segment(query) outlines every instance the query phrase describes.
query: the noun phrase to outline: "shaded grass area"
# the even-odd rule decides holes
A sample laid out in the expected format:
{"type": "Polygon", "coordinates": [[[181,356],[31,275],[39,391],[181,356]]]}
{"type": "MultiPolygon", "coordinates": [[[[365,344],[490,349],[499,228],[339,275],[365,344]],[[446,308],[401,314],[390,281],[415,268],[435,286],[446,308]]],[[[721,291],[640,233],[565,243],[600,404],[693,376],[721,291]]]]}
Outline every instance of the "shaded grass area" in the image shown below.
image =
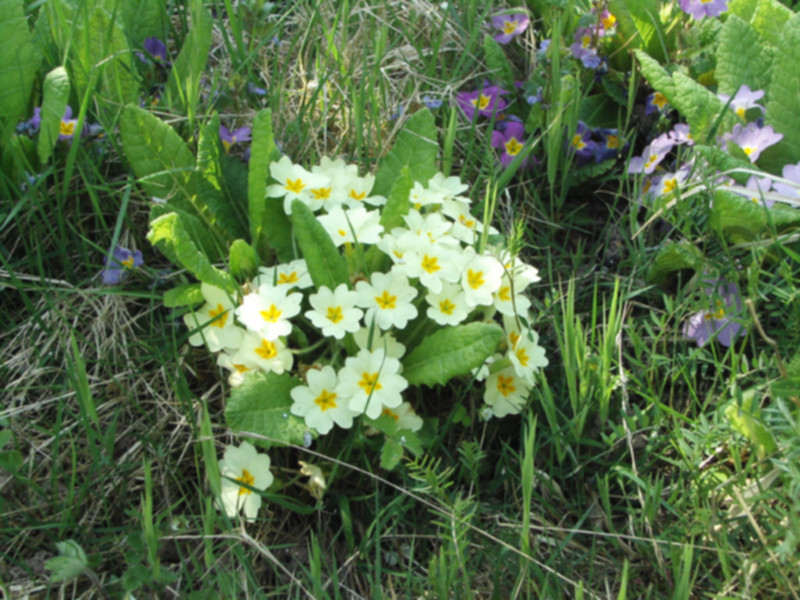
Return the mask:
{"type": "MultiPolygon", "coordinates": [[[[0,581],[7,596],[122,597],[126,589],[141,597],[380,598],[384,597],[481,598],[530,597],[659,598],[796,596],[797,491],[800,424],[791,408],[776,401],[762,417],[779,435],[784,455],[772,463],[733,431],[722,407],[742,392],[743,383],[777,377],[769,346],[756,339],[728,350],[715,345],[701,350],[683,340],[680,326],[691,310],[689,300],[673,294],[684,281],[660,289],[646,282],[653,248],[667,235],[655,225],[635,237],[643,220],[633,202],[636,190],[620,173],[573,189],[560,207],[537,174],[522,174],[500,195],[496,221],[509,234],[519,227],[522,253],[543,275],[531,295],[550,365],[538,381],[528,415],[483,423],[477,416],[481,393],[468,387],[424,388],[415,399],[439,420],[434,443],[423,458],[409,461],[397,473],[380,471],[369,437],[324,437],[311,449],[294,447],[270,451],[278,484],[265,498],[269,507],[256,524],[240,527],[219,514],[208,491],[206,453],[220,454],[232,437],[221,424],[226,392],[223,376],[206,352],[188,347],[183,322],[161,304],[161,292],[181,277],[144,240],[149,202],[130,182],[113,141],[103,156],[81,147],[73,171],[58,158],[33,188],[16,198],[0,233],[3,326],[0,377],[5,382],[0,425],[13,436],[3,450],[19,453],[0,474],[0,543],[4,548],[0,581]],[[89,555],[92,574],[66,583],[48,583],[44,561],[53,557],[56,542],[74,538],[89,555]],[[97,274],[114,242],[144,250],[146,266],[114,290],[100,287],[97,274]],[[330,486],[323,500],[316,502],[297,460],[322,467],[330,486]],[[454,396],[467,413],[448,410],[454,396]]],[[[250,122],[256,102],[272,107],[283,150],[299,163],[339,154],[370,170],[403,124],[397,107],[411,112],[428,93],[445,100],[483,78],[480,25],[495,6],[455,2],[444,13],[430,3],[400,4],[392,10],[365,3],[316,5],[298,2],[261,31],[252,19],[215,27],[211,71],[223,85],[218,111],[238,125],[250,122]],[[241,91],[252,78],[269,87],[267,97],[250,98],[241,91]]],[[[478,200],[498,169],[476,125],[457,121],[452,164],[478,200]]],[[[690,236],[702,227],[688,210],[671,219],[690,236]]],[[[443,131],[455,117],[446,103],[436,115],[443,131]]],[[[172,26],[179,37],[187,15],[176,9],[172,26]]],[[[517,52],[520,65],[533,40],[528,38],[517,52]]]]}

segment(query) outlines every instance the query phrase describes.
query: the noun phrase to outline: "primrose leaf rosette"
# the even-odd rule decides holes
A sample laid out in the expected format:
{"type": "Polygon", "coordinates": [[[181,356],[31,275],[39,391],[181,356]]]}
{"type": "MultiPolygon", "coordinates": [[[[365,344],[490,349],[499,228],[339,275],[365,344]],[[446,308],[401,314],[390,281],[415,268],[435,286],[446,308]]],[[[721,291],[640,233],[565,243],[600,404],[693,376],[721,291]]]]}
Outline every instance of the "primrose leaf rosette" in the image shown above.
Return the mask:
{"type": "Polygon", "coordinates": [[[467,187],[458,178],[437,173],[418,182],[412,164],[395,174],[404,184],[360,175],[355,166],[324,158],[321,165],[304,168],[284,157],[270,166],[271,180],[266,184],[265,212],[285,211],[296,255],[288,262],[269,262],[265,256],[255,256],[262,266],[237,271],[238,289],[221,290],[204,282],[199,294],[179,296],[204,302],[190,307],[184,317],[191,345],[204,345],[217,356],[217,364],[229,373],[228,380],[233,389],[224,414],[233,432],[256,434],[256,444],[310,444],[316,436],[335,434],[338,429],[358,428],[362,435],[384,434],[383,465],[396,465],[398,449],[419,450],[417,434],[426,419],[458,407],[447,405],[448,393],[432,415],[411,391],[415,386],[474,385],[478,380],[485,405],[480,414],[498,417],[520,413],[527,404],[537,371],[548,363],[532,327],[526,288],[539,280],[538,271],[499,242],[503,237],[472,211],[467,187]],[[389,200],[372,194],[377,184],[391,191],[389,200]],[[397,427],[375,429],[374,423],[397,422],[397,427]],[[384,218],[384,210],[393,211],[391,220],[384,218]]]}

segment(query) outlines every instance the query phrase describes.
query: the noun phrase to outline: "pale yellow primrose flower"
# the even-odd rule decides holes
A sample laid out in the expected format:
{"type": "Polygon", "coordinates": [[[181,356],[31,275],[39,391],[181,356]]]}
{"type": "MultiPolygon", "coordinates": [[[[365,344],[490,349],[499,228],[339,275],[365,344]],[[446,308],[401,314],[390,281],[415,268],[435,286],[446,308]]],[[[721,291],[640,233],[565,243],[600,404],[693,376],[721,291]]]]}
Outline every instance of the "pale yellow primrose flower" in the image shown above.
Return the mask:
{"type": "Polygon", "coordinates": [[[383,409],[380,416],[390,416],[397,424],[398,429],[407,430],[414,432],[419,431],[423,425],[423,420],[415,412],[409,402],[403,402],[400,406],[394,409],[388,408],[383,409]]]}
{"type": "Polygon", "coordinates": [[[240,365],[252,369],[260,369],[266,372],[272,372],[280,374],[287,370],[291,369],[293,362],[293,355],[281,339],[270,340],[258,334],[248,331],[244,335],[241,346],[237,352],[231,358],[231,364],[240,365]]]}
{"type": "Polygon", "coordinates": [[[324,199],[320,198],[321,190],[325,190],[331,183],[327,176],[317,173],[312,173],[300,166],[293,164],[289,158],[285,156],[278,161],[270,164],[270,174],[278,183],[269,185],[266,190],[266,197],[271,198],[284,198],[284,210],[287,215],[291,215],[291,205],[294,199],[298,199],[305,204],[313,211],[321,209],[324,203],[324,199]]]}
{"type": "Polygon", "coordinates": [[[353,338],[359,349],[363,349],[370,350],[379,348],[383,349],[388,357],[399,359],[403,357],[406,349],[404,345],[396,340],[391,333],[381,333],[379,329],[375,328],[373,332],[372,347],[368,347],[370,327],[363,327],[353,334],[353,338]]]}
{"type": "Polygon", "coordinates": [[[438,324],[443,326],[448,325],[453,326],[457,325],[466,319],[471,309],[466,303],[465,295],[461,286],[445,282],[440,292],[436,293],[431,292],[426,295],[425,299],[429,306],[426,313],[429,318],[438,324]]]}
{"type": "Polygon", "coordinates": [[[522,292],[528,284],[528,279],[518,275],[510,279],[508,269],[503,274],[499,289],[493,294],[494,306],[498,312],[504,315],[512,316],[516,314],[526,314],[531,305],[530,301],[522,292]]]}
{"type": "Polygon", "coordinates": [[[257,288],[265,284],[269,286],[284,287],[288,290],[293,288],[304,289],[313,285],[305,260],[301,258],[283,264],[279,264],[271,267],[259,267],[259,274],[253,281],[253,285],[257,288]]]}
{"type": "Polygon", "coordinates": [[[396,265],[393,270],[402,273],[410,278],[415,278],[432,293],[441,292],[443,279],[455,282],[459,279],[460,265],[456,264],[457,257],[462,255],[460,247],[443,243],[443,241],[431,242],[422,237],[414,237],[413,242],[409,244],[403,255],[403,263],[396,265]]]}
{"type": "Polygon", "coordinates": [[[243,383],[247,374],[255,370],[255,367],[241,364],[235,364],[232,359],[233,356],[224,351],[217,354],[217,365],[229,371],[228,381],[231,387],[237,387],[243,383]]]}
{"type": "Polygon", "coordinates": [[[269,340],[274,340],[280,337],[287,336],[291,332],[292,326],[290,319],[298,314],[301,309],[302,293],[288,293],[285,287],[274,287],[267,284],[263,284],[258,288],[258,292],[245,295],[242,305],[236,309],[236,315],[243,324],[250,330],[269,340]]]}
{"type": "Polygon", "coordinates": [[[470,202],[469,198],[460,195],[468,189],[468,185],[462,183],[459,177],[455,176],[446,177],[441,172],[437,172],[428,182],[427,187],[430,192],[441,196],[445,199],[456,199],[462,201],[470,202]]]}
{"type": "Polygon", "coordinates": [[[533,329],[524,329],[519,333],[513,346],[509,345],[508,356],[514,368],[516,374],[525,380],[529,385],[533,385],[534,381],[534,374],[541,368],[545,367],[549,364],[543,348],[538,345],[538,335],[533,329]]]}
{"type": "Polygon", "coordinates": [[[188,338],[189,343],[194,346],[201,346],[205,342],[210,352],[217,352],[224,349],[234,350],[239,347],[242,339],[242,329],[235,324],[233,311],[235,307],[233,299],[226,291],[202,282],[201,292],[206,302],[200,309],[187,313],[183,318],[186,325],[191,331],[198,330],[188,338]]]}
{"type": "Polygon", "coordinates": [[[415,182],[409,194],[409,200],[413,209],[419,210],[423,206],[439,204],[444,200],[444,194],[424,188],[421,183],[415,182]]]}
{"type": "Polygon", "coordinates": [[[340,427],[348,429],[352,426],[354,416],[359,415],[348,407],[349,398],[337,392],[338,379],[334,370],[331,366],[325,366],[321,369],[310,369],[306,374],[307,385],[294,387],[290,393],[294,402],[291,407],[291,413],[305,419],[306,425],[324,435],[332,429],[334,423],[340,427]]]}
{"type": "Polygon", "coordinates": [[[529,384],[522,378],[517,375],[513,367],[508,367],[500,371],[489,375],[486,381],[486,389],[484,395],[484,402],[491,407],[494,416],[501,417],[511,414],[519,414],[527,399],[530,389],[529,384]]]}
{"type": "Polygon", "coordinates": [[[461,285],[465,293],[466,301],[469,306],[493,305],[493,294],[499,290],[504,270],[502,265],[496,257],[488,255],[474,255],[465,265],[462,271],[461,285]]]}
{"type": "Polygon", "coordinates": [[[336,389],[337,393],[350,398],[348,407],[359,414],[364,413],[373,420],[379,417],[383,408],[396,408],[402,403],[402,393],[408,386],[407,381],[398,374],[400,367],[400,361],[387,356],[383,349],[379,348],[371,352],[362,349],[355,357],[346,358],[345,367],[339,371],[339,384],[336,389]]]}
{"type": "Polygon", "coordinates": [[[379,242],[384,227],[379,223],[381,215],[379,211],[367,211],[362,205],[354,208],[345,210],[340,207],[333,207],[327,215],[318,216],[318,220],[323,226],[337,247],[347,243],[375,244],[379,242]]]}
{"type": "Polygon", "coordinates": [[[230,518],[235,518],[241,509],[249,522],[254,520],[262,503],[261,496],[240,484],[245,484],[258,490],[266,490],[272,483],[274,478],[269,469],[271,462],[268,455],[257,453],[255,447],[247,442],[242,442],[241,447],[227,446],[223,458],[218,464],[222,476],[220,497],[216,505],[230,518]]]}
{"type": "Polygon", "coordinates": [[[368,326],[374,321],[379,328],[384,330],[394,327],[400,329],[404,328],[409,321],[417,316],[418,312],[412,301],[417,295],[417,291],[409,282],[406,276],[393,271],[389,273],[373,273],[370,282],[360,281],[355,285],[358,296],[357,306],[367,309],[364,322],[368,326]]]}
{"type": "Polygon", "coordinates": [[[319,292],[308,297],[312,310],[306,311],[305,315],[315,326],[321,330],[324,336],[331,336],[337,339],[343,339],[346,333],[355,333],[360,327],[360,320],[363,315],[363,310],[354,307],[358,299],[358,294],[354,291],[348,289],[346,284],[342,283],[333,292],[327,286],[321,286],[319,292]]]}

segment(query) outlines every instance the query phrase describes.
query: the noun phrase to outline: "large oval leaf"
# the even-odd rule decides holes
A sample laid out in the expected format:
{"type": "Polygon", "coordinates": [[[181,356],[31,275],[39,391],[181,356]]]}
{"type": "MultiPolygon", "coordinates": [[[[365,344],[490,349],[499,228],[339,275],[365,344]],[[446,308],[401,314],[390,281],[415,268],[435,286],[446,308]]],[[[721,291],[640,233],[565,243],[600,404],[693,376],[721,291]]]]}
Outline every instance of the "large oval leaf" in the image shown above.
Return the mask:
{"type": "Polygon", "coordinates": [[[308,207],[299,200],[294,200],[291,207],[292,211],[291,219],[297,241],[307,265],[310,277],[318,291],[322,285],[332,290],[342,283],[349,285],[349,273],[345,259],[341,255],[327,232],[308,207]]]}
{"type": "Polygon", "coordinates": [[[473,369],[480,367],[495,350],[503,335],[502,330],[498,325],[486,323],[471,323],[463,325],[441,329],[428,337],[403,360],[403,376],[410,384],[431,386],[445,383],[454,377],[467,374],[473,369]]]}
{"type": "Polygon", "coordinates": [[[300,380],[288,374],[261,373],[247,376],[242,385],[233,389],[224,414],[228,425],[235,432],[250,432],[270,438],[271,441],[256,439],[252,440],[265,448],[281,442],[298,445],[302,444],[307,427],[304,420],[291,414],[290,410],[292,403],[290,393],[293,388],[301,384],[300,380]]]}

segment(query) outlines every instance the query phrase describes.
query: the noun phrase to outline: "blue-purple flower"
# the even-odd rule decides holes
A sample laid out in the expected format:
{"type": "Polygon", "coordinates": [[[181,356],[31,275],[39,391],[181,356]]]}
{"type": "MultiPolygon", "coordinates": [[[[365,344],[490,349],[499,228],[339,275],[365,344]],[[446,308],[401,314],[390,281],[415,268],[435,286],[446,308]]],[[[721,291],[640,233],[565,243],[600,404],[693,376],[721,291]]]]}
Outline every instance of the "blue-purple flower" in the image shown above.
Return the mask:
{"type": "Polygon", "coordinates": [[[660,135],[645,148],[641,156],[632,158],[629,163],[628,169],[628,173],[640,173],[651,174],[655,169],[658,164],[662,161],[675,145],[675,141],[665,133],[660,135]]]}
{"type": "Polygon", "coordinates": [[[666,97],[660,92],[653,92],[646,97],[645,104],[645,110],[644,115],[648,116],[654,113],[661,113],[665,111],[668,104],[666,97]]]}
{"type": "Polygon", "coordinates": [[[71,107],[67,105],[65,113],[60,122],[59,129],[59,140],[72,140],[75,134],[75,130],[77,126],[77,119],[73,119],[72,116],[73,116],[71,107]]]}
{"type": "Polygon", "coordinates": [[[758,90],[752,91],[747,85],[743,85],[739,89],[733,99],[728,95],[724,94],[718,94],[719,98],[726,103],[730,102],[729,106],[740,118],[744,119],[747,110],[751,108],[759,108],[763,114],[765,110],[763,106],[755,102],[761,99],[766,93],[762,90],[758,90]]]}
{"type": "Polygon", "coordinates": [[[595,155],[596,147],[596,142],[592,139],[592,129],[582,122],[578,121],[575,133],[572,138],[567,144],[567,148],[568,152],[572,152],[576,156],[578,164],[586,164],[592,160],[595,155]]]}
{"type": "MultiPolygon", "coordinates": [[[[168,65],[167,54],[167,49],[165,44],[161,40],[156,37],[147,37],[142,46],[149,56],[157,62],[162,62],[168,65]]],[[[149,59],[142,52],[137,52],[137,57],[144,62],[149,62],[149,59]]]]}
{"type": "Polygon", "coordinates": [[[232,131],[228,130],[226,126],[221,125],[219,133],[221,141],[226,152],[227,153],[230,149],[231,145],[241,142],[246,142],[251,140],[251,135],[252,131],[250,127],[245,126],[232,131]]]}
{"type": "Polygon", "coordinates": [[[33,116],[28,120],[19,123],[16,128],[17,133],[31,135],[31,136],[39,131],[41,123],[41,107],[35,107],[34,109],[33,116]]]}
{"type": "Polygon", "coordinates": [[[128,274],[131,269],[141,266],[143,262],[142,252],[138,250],[132,251],[121,246],[116,246],[111,256],[107,257],[105,261],[105,266],[101,272],[102,281],[104,284],[113,285],[120,283],[128,274]]]}
{"type": "Polygon", "coordinates": [[[800,161],[796,164],[785,165],[782,170],[782,176],[787,182],[774,181],[772,187],[776,192],[796,200],[800,200],[800,161]]]}
{"type": "Polygon", "coordinates": [[[524,147],[524,126],[520,122],[511,121],[506,123],[502,131],[496,130],[492,132],[491,141],[492,147],[502,149],[500,161],[503,166],[509,166],[524,147]]]}
{"type": "Polygon", "coordinates": [[[731,133],[722,137],[723,142],[730,141],[738,145],[747,156],[752,164],[756,162],[762,151],[778,142],[783,138],[783,134],[776,133],[771,126],[760,127],[755,123],[748,123],[747,125],[737,124],[731,133]]]}
{"type": "Polygon", "coordinates": [[[515,37],[523,33],[529,24],[529,17],[523,13],[518,14],[512,14],[495,16],[491,19],[493,27],[501,32],[493,38],[500,44],[507,44],[515,37]]]}
{"type": "Polygon", "coordinates": [[[490,117],[494,114],[499,113],[506,108],[507,102],[501,97],[509,92],[497,86],[487,86],[485,84],[483,88],[474,92],[461,92],[457,94],[455,99],[457,104],[461,107],[468,119],[472,120],[476,113],[481,116],[490,117]]]}
{"type": "Polygon", "coordinates": [[[574,36],[575,41],[570,47],[573,56],[581,61],[584,67],[594,69],[601,65],[601,60],[598,54],[595,45],[596,40],[604,34],[603,30],[595,27],[585,27],[577,29],[574,36]]]}
{"type": "Polygon", "coordinates": [[[683,336],[696,342],[698,346],[702,346],[712,338],[727,347],[731,346],[737,337],[744,336],[746,332],[740,321],[742,316],[742,301],[740,292],[737,284],[722,281],[715,285],[711,282],[706,281],[709,285],[704,291],[708,298],[708,309],[697,312],[686,322],[683,328],[683,336]]]}
{"type": "Polygon", "coordinates": [[[707,16],[712,17],[718,16],[723,12],[727,11],[727,0],[681,0],[680,3],[682,10],[688,14],[694,19],[698,20],[707,16]]]}

